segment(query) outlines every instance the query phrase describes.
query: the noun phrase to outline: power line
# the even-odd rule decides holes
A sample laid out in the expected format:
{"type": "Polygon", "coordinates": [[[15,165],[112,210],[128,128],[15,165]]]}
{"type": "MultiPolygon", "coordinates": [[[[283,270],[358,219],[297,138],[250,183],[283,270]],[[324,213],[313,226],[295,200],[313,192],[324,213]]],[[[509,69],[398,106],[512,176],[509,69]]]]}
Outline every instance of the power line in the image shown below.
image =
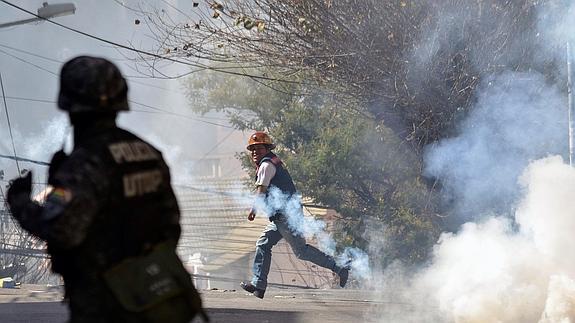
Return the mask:
{"type": "MultiPolygon", "coordinates": [[[[10,46],[4,44],[0,44],[0,47],[6,48],[14,51],[22,53],[39,58],[52,62],[62,64],[65,62],[59,60],[44,56],[28,51],[10,46]]],[[[126,78],[130,79],[130,83],[140,84],[141,85],[159,89],[172,92],[172,91],[163,87],[158,86],[134,80],[134,78],[140,78],[137,76],[125,75],[126,78]]],[[[9,54],[4,51],[1,51],[5,54],[17,59],[20,58],[13,56],[9,54]]],[[[51,71],[45,70],[51,74],[56,74],[51,71]]],[[[24,61],[26,63],[33,64],[27,61],[24,61]]],[[[149,76],[145,76],[144,78],[149,78],[149,76]]],[[[44,69],[38,66],[36,67],[40,68],[44,70],[44,69]]]]}
{"type": "Polygon", "coordinates": [[[171,62],[194,67],[201,69],[214,71],[232,75],[249,77],[255,80],[256,79],[271,81],[276,81],[295,84],[304,84],[301,82],[274,78],[249,74],[230,71],[222,68],[213,67],[202,64],[179,60],[170,57],[166,57],[140,49],[134,48],[112,41],[79,30],[40,16],[28,10],[14,4],[6,0],[0,0],[2,2],[19,10],[27,13],[33,16],[51,23],[65,29],[82,35],[123,49],[162,60],[166,60],[171,62]]]}
{"type": "MultiPolygon", "coordinates": [[[[168,114],[185,118],[217,126],[234,129],[234,127],[213,122],[204,120],[197,118],[165,110],[155,107],[142,103],[131,100],[128,100],[129,102],[146,107],[154,110],[161,111],[166,114],[168,114]]],[[[44,71],[49,73],[55,76],[58,76],[58,74],[40,66],[21,58],[6,52],[0,49],[0,53],[4,53],[4,54],[9,56],[22,62],[33,66],[44,71]]],[[[50,103],[50,101],[46,101],[36,100],[39,102],[43,102],[50,103]]],[[[134,82],[137,83],[142,84],[144,83],[138,82],[134,82]]],[[[24,99],[22,98],[14,98],[15,99],[24,99]]],[[[30,101],[34,101],[31,98],[30,101]]],[[[144,112],[143,110],[138,112],[144,112]]],[[[25,52],[29,54],[29,52],[25,52]]]]}
{"type": "MultiPolygon", "coordinates": [[[[7,121],[10,136],[14,155],[15,158],[17,158],[16,150],[15,146],[14,141],[9,115],[7,104],[5,96],[5,92],[1,73],[0,74],[0,86],[2,90],[3,102],[4,104],[7,121]]],[[[18,159],[15,159],[17,169],[19,174],[21,173],[20,167],[19,166],[18,159]]]]}
{"type": "Polygon", "coordinates": [[[28,55],[32,56],[46,60],[56,63],[63,63],[62,61],[51,58],[34,53],[24,50],[12,47],[4,44],[0,44],[0,47],[2,47],[15,51],[22,53],[28,54],[28,55]]]}
{"type": "Polygon", "coordinates": [[[5,99],[12,100],[26,101],[43,103],[50,104],[55,104],[56,102],[52,100],[39,99],[27,98],[22,97],[6,96],[1,96],[5,99]]]}
{"type": "Polygon", "coordinates": [[[2,53],[13,58],[25,63],[33,66],[46,72],[51,74],[55,76],[58,76],[58,74],[40,66],[25,60],[21,58],[6,52],[7,51],[0,50],[0,53],[2,53]]]}
{"type": "MultiPolygon", "coordinates": [[[[235,129],[234,127],[210,121],[205,120],[198,118],[174,112],[169,111],[156,107],[146,104],[131,100],[127,100],[131,103],[145,107],[156,111],[137,110],[131,109],[131,111],[145,113],[154,113],[170,115],[174,116],[188,119],[212,125],[226,128],[235,129]]],[[[10,99],[15,100],[36,102],[43,103],[52,104],[56,104],[56,101],[50,100],[29,98],[9,96],[1,96],[5,99],[10,99]]]]}
{"type": "MultiPolygon", "coordinates": [[[[65,62],[58,60],[54,59],[31,52],[6,45],[0,43],[0,47],[8,48],[8,49],[40,58],[53,62],[62,64],[65,62]]],[[[163,87],[142,82],[134,80],[132,79],[138,77],[136,76],[125,75],[125,78],[130,79],[130,83],[140,84],[141,85],[175,93],[179,93],[163,87]]],[[[56,76],[58,74],[45,68],[23,59],[14,55],[12,55],[4,51],[0,50],[0,52],[11,57],[38,68],[51,74],[56,76]]],[[[224,121],[228,121],[228,119],[215,117],[209,117],[203,116],[200,118],[206,119],[219,120],[224,121]]],[[[148,107],[162,111],[170,113],[170,112],[153,107],[148,106],[148,107]]],[[[134,103],[146,106],[146,105],[140,103],[134,102],[134,103]]],[[[146,76],[145,78],[150,78],[146,76]]]]}
{"type": "Polygon", "coordinates": [[[131,103],[132,103],[146,107],[151,109],[164,112],[166,114],[177,116],[197,121],[204,122],[204,123],[227,128],[236,129],[232,126],[224,125],[217,123],[209,121],[199,119],[189,116],[181,114],[174,112],[172,112],[152,106],[142,103],[131,100],[127,100],[131,103]]]}
{"type": "MultiPolygon", "coordinates": [[[[44,56],[28,51],[17,48],[3,44],[0,44],[0,46],[17,52],[22,53],[39,58],[52,62],[62,64],[65,62],[58,60],[44,56]]],[[[32,63],[14,55],[9,54],[5,51],[0,50],[0,52],[6,55],[21,61],[25,63],[36,67],[53,75],[58,75],[54,72],[32,63]]],[[[134,83],[167,91],[171,91],[162,87],[149,84],[133,80],[130,80],[131,83],[134,83]]],[[[135,76],[125,76],[129,79],[135,76]]]]}
{"type": "Polygon", "coordinates": [[[235,197],[244,197],[244,194],[231,191],[226,192],[226,191],[208,189],[196,187],[188,185],[181,184],[175,183],[174,186],[177,187],[185,188],[196,191],[213,194],[220,195],[235,197]]]}
{"type": "Polygon", "coordinates": [[[223,138],[199,159],[194,162],[199,162],[204,160],[208,155],[216,149],[224,142],[234,133],[235,129],[233,127],[232,130],[223,138]]]}
{"type": "Polygon", "coordinates": [[[19,160],[20,161],[23,161],[32,163],[45,166],[47,166],[51,165],[47,162],[30,159],[16,156],[12,156],[4,155],[0,154],[0,158],[11,159],[16,161],[17,164],[19,160]]]}

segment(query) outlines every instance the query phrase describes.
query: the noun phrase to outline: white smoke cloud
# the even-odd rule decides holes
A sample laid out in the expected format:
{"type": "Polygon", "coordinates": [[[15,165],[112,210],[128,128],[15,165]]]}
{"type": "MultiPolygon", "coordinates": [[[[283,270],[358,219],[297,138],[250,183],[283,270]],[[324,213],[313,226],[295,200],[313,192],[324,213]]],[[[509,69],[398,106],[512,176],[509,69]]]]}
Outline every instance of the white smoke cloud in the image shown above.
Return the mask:
{"type": "Polygon", "coordinates": [[[516,215],[516,221],[521,226],[521,231],[528,235],[538,249],[561,271],[575,274],[575,260],[571,257],[565,257],[565,247],[575,244],[575,236],[570,230],[575,229],[575,199],[575,170],[570,166],[563,163],[561,157],[554,157],[539,161],[533,162],[521,179],[524,185],[528,187],[528,192],[516,215]]]}
{"type": "Polygon", "coordinates": [[[453,200],[453,206],[457,214],[469,218],[492,212],[506,212],[518,197],[518,176],[531,160],[565,151],[566,146],[565,139],[567,133],[566,104],[557,87],[547,84],[543,76],[538,74],[508,72],[495,76],[486,82],[478,89],[481,93],[473,110],[460,127],[460,135],[427,147],[425,157],[426,162],[425,175],[441,179],[447,196],[453,200]]]}
{"type": "Polygon", "coordinates": [[[287,219],[289,227],[296,233],[307,239],[316,239],[319,249],[330,256],[334,256],[336,263],[340,266],[349,266],[351,269],[350,274],[355,277],[365,280],[371,278],[371,272],[368,255],[363,251],[357,248],[347,247],[339,254],[336,253],[336,243],[332,236],[325,231],[326,223],[322,220],[304,215],[301,200],[301,196],[297,194],[291,195],[286,194],[276,187],[270,187],[267,199],[262,196],[258,196],[255,200],[254,206],[258,214],[264,214],[269,217],[279,212],[285,215],[287,219]]]}
{"type": "Polygon", "coordinates": [[[543,323],[568,322],[572,322],[575,317],[575,283],[572,279],[567,277],[564,275],[555,275],[550,277],[550,280],[547,299],[544,313],[543,313],[539,322],[543,323]]]}
{"type": "Polygon", "coordinates": [[[575,24],[572,23],[575,21],[575,5],[572,3],[568,5],[564,3],[559,2],[557,3],[549,3],[541,8],[539,12],[538,29],[540,31],[539,36],[546,39],[546,46],[541,47],[541,51],[547,56],[554,56],[563,59],[565,51],[564,50],[567,42],[570,42],[572,47],[575,46],[575,24]]]}
{"type": "Polygon", "coordinates": [[[44,161],[49,161],[53,153],[64,146],[69,150],[71,149],[72,145],[71,141],[73,137],[69,124],[67,114],[61,113],[60,115],[39,124],[39,128],[42,129],[39,135],[35,136],[22,136],[23,142],[21,146],[23,150],[18,153],[24,156],[29,156],[44,161]]]}
{"type": "MultiPolygon", "coordinates": [[[[412,275],[400,267],[386,268],[385,275],[392,293],[384,293],[415,305],[415,311],[404,310],[402,315],[393,318],[397,322],[541,322],[575,322],[575,260],[569,256],[569,249],[575,242],[575,169],[565,163],[561,155],[567,156],[567,102],[564,86],[533,72],[528,73],[506,72],[491,77],[478,88],[475,107],[459,127],[458,135],[426,148],[426,175],[441,179],[447,204],[452,207],[452,215],[476,221],[464,224],[457,233],[443,233],[434,249],[429,265],[412,275]]],[[[575,6],[557,3],[544,7],[539,20],[540,37],[547,39],[549,46],[543,49],[535,59],[545,62],[564,60],[566,41],[575,41],[575,6]]],[[[567,75],[561,71],[558,80],[567,75]]]]}
{"type": "Polygon", "coordinates": [[[435,248],[433,264],[416,278],[414,286],[417,290],[430,291],[430,297],[437,301],[440,310],[447,320],[458,322],[569,322],[575,318],[573,310],[575,290],[575,261],[565,254],[566,248],[575,244],[575,237],[572,233],[575,226],[575,169],[563,163],[562,157],[555,156],[532,162],[520,180],[527,192],[518,209],[515,218],[518,229],[510,218],[492,217],[481,223],[466,223],[458,234],[444,233],[435,248]]]}
{"type": "MultiPolygon", "coordinates": [[[[13,134],[16,145],[16,154],[20,157],[42,162],[49,162],[53,153],[62,148],[65,143],[68,153],[72,146],[72,136],[68,124],[67,117],[64,113],[45,121],[38,122],[38,130],[32,135],[23,135],[21,127],[14,127],[13,134]]],[[[47,167],[39,164],[22,161],[18,162],[20,170],[26,169],[33,171],[36,182],[42,182],[47,173],[47,167]]],[[[0,162],[0,169],[5,169],[8,174],[17,172],[16,161],[9,159],[5,159],[0,162]]],[[[5,149],[5,154],[11,156],[13,155],[12,147],[5,149]]],[[[11,180],[11,175],[6,178],[11,180]]]]}

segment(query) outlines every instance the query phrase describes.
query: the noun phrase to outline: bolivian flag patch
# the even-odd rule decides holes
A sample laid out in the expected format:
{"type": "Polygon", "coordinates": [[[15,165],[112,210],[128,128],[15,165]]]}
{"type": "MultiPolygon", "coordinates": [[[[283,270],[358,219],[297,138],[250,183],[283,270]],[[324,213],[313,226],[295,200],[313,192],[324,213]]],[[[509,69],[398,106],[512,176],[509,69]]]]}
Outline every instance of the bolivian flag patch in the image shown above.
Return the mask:
{"type": "Polygon", "coordinates": [[[64,188],[56,187],[51,193],[48,199],[52,199],[63,204],[68,203],[72,198],[72,193],[68,190],[64,188]]]}

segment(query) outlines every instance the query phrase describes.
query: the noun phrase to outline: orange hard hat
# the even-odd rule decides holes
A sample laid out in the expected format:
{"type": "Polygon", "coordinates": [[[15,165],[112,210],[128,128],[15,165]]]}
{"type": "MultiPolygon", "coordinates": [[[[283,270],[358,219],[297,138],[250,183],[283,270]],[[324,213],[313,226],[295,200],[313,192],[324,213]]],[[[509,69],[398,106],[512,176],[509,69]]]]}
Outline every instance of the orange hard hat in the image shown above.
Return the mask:
{"type": "Polygon", "coordinates": [[[249,138],[247,147],[246,148],[251,151],[253,146],[259,144],[267,145],[270,149],[274,149],[275,147],[270,136],[266,133],[262,131],[256,131],[256,132],[252,134],[249,138]]]}

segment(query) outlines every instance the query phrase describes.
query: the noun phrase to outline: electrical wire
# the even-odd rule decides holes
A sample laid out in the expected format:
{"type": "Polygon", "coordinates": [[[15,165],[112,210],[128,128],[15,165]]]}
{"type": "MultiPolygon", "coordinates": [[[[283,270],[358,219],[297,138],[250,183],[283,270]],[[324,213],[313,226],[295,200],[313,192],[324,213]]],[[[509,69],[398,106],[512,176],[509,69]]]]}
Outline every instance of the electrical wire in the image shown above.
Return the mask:
{"type": "Polygon", "coordinates": [[[206,65],[197,63],[193,63],[159,55],[151,52],[131,47],[112,41],[79,30],[40,16],[28,10],[6,0],[0,0],[2,2],[8,5],[26,13],[72,32],[80,34],[86,37],[100,41],[117,47],[143,55],[180,64],[199,68],[199,70],[209,70],[232,75],[248,77],[254,79],[273,81],[295,84],[303,84],[302,82],[280,79],[231,71],[221,68],[213,67],[206,65]]]}
{"type": "Polygon", "coordinates": [[[193,117],[165,110],[139,102],[137,102],[133,100],[127,100],[131,103],[149,108],[154,110],[163,112],[165,114],[181,117],[213,125],[226,128],[230,128],[234,130],[235,130],[235,128],[231,126],[221,124],[205,120],[200,119],[193,117]]]}
{"type": "MultiPolygon", "coordinates": [[[[176,116],[196,121],[201,122],[212,125],[231,129],[235,129],[233,126],[225,125],[218,123],[197,118],[174,112],[172,112],[132,100],[127,100],[131,103],[149,108],[154,110],[163,112],[165,114],[176,116]]],[[[0,49],[0,52],[6,55],[44,71],[49,73],[55,76],[58,76],[58,74],[47,69],[16,56],[8,53],[0,49]]],[[[50,101],[44,100],[45,101],[38,100],[34,101],[49,103],[55,103],[54,101],[50,101]]],[[[140,111],[134,110],[137,112],[147,112],[145,111],[140,111]]],[[[22,98],[14,98],[17,99],[24,99],[22,98]]],[[[35,99],[30,99],[31,102],[35,99]]],[[[147,113],[152,113],[151,111],[147,113]]]]}
{"type": "Polygon", "coordinates": [[[4,44],[0,44],[0,47],[2,47],[15,51],[22,53],[39,58],[50,61],[56,63],[62,64],[64,62],[59,60],[58,60],[44,56],[34,53],[24,50],[9,46],[4,44]]]}
{"type": "MultiPolygon", "coordinates": [[[[196,121],[207,124],[230,129],[235,129],[234,127],[206,120],[201,119],[194,117],[182,114],[169,111],[146,104],[131,100],[127,100],[131,103],[145,107],[156,111],[139,110],[131,109],[131,111],[141,113],[155,113],[169,115],[196,121]]],[[[52,100],[38,99],[20,97],[6,96],[1,96],[5,99],[10,99],[15,100],[35,102],[51,104],[56,104],[57,102],[52,100]]]]}
{"type": "MultiPolygon", "coordinates": [[[[52,62],[61,64],[65,63],[63,61],[44,56],[28,51],[10,46],[4,44],[0,44],[0,47],[6,48],[17,52],[22,53],[39,58],[52,62]]],[[[174,92],[170,90],[163,87],[150,84],[134,80],[134,78],[140,78],[139,76],[125,75],[126,79],[130,79],[130,83],[133,83],[162,90],[172,92],[174,92]]],[[[1,51],[5,54],[15,58],[20,60],[20,58],[13,56],[9,54],[4,51],[1,51]]],[[[53,71],[45,70],[51,74],[55,74],[53,71]]],[[[26,60],[25,63],[32,64],[26,60]]],[[[44,70],[42,67],[36,66],[39,68],[44,70]]],[[[144,78],[149,78],[149,76],[145,76],[144,78]]]]}
{"type": "Polygon", "coordinates": [[[232,127],[232,130],[223,138],[199,159],[194,161],[195,163],[203,161],[206,157],[216,149],[224,142],[234,133],[236,129],[232,127]]]}
{"type": "MultiPolygon", "coordinates": [[[[65,62],[58,60],[54,59],[24,50],[3,44],[0,44],[0,46],[17,52],[22,53],[39,58],[53,62],[62,64],[65,62]]],[[[36,67],[53,75],[57,76],[57,73],[40,66],[4,51],[0,50],[0,52],[15,59],[19,60],[25,63],[36,67]]],[[[157,86],[133,80],[130,80],[130,83],[134,83],[163,90],[166,91],[170,91],[162,87],[157,86]]],[[[125,76],[129,79],[132,78],[129,76],[125,76]]]]}
{"type": "Polygon", "coordinates": [[[35,64],[27,61],[21,58],[6,52],[7,51],[1,50],[0,49],[0,53],[2,53],[15,59],[23,62],[33,66],[46,72],[51,74],[55,76],[58,76],[58,74],[42,67],[35,64]]]}
{"type": "Polygon", "coordinates": [[[17,164],[18,161],[23,161],[32,163],[44,166],[48,166],[51,165],[47,162],[30,159],[21,157],[13,156],[6,155],[0,154],[0,158],[15,160],[17,164]]]}
{"type": "Polygon", "coordinates": [[[21,174],[21,172],[20,167],[18,162],[16,150],[13,136],[11,124],[9,115],[8,108],[5,96],[6,96],[4,87],[3,82],[2,75],[0,72],[0,86],[2,90],[3,102],[4,104],[7,121],[10,136],[14,155],[15,160],[17,169],[19,174],[21,174]]]}

